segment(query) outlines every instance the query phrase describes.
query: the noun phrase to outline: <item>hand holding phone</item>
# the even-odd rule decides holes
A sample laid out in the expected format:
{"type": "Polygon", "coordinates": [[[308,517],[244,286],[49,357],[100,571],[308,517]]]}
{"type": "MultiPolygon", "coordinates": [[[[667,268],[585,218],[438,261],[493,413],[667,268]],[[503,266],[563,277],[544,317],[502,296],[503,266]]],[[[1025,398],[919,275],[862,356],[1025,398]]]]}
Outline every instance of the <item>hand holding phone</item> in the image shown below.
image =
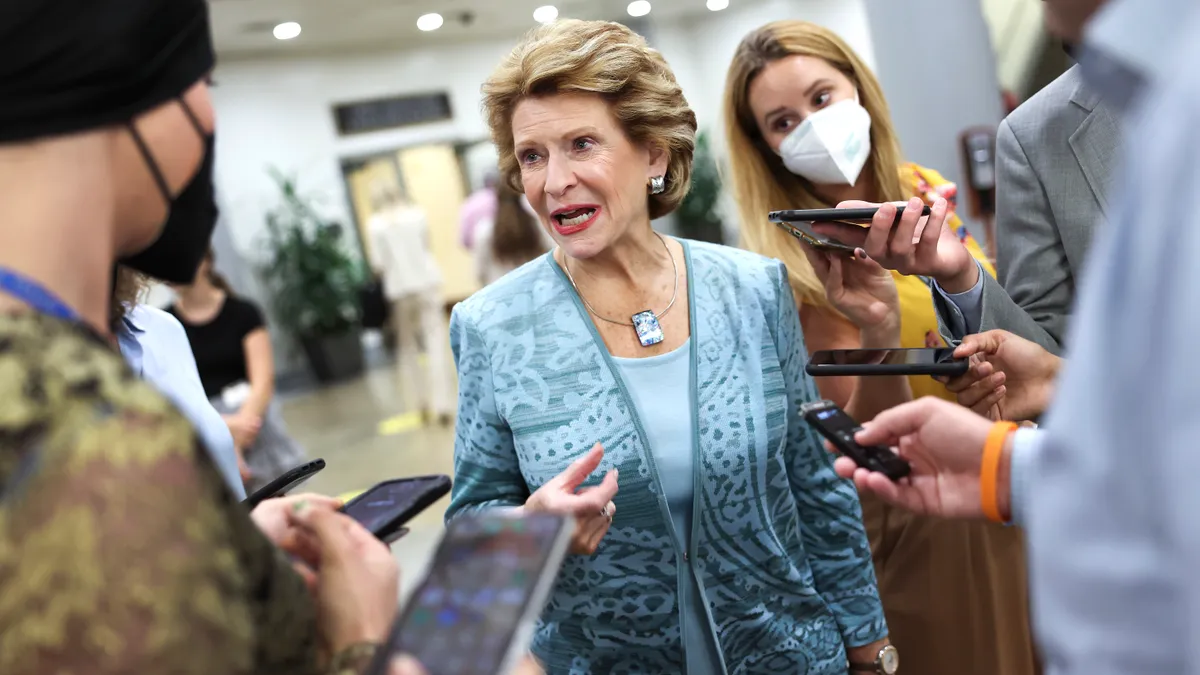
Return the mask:
{"type": "Polygon", "coordinates": [[[911,471],[910,464],[886,447],[860,445],[853,436],[863,428],[830,400],[817,401],[801,405],[801,416],[842,454],[854,461],[856,465],[870,471],[880,473],[895,481],[907,476],[911,471]]]}
{"type": "MultiPolygon", "coordinates": [[[[916,208],[924,203],[914,196],[903,212],[891,203],[879,205],[877,214],[867,229],[833,223],[818,224],[813,227],[818,233],[837,238],[847,244],[863,248],[869,257],[887,269],[903,274],[934,278],[944,290],[950,293],[960,293],[969,290],[978,280],[979,267],[957,230],[950,226],[953,215],[948,202],[942,198],[937,199],[926,217],[918,216],[916,208]]],[[[844,204],[862,204],[862,202],[848,202],[844,204]]]]}

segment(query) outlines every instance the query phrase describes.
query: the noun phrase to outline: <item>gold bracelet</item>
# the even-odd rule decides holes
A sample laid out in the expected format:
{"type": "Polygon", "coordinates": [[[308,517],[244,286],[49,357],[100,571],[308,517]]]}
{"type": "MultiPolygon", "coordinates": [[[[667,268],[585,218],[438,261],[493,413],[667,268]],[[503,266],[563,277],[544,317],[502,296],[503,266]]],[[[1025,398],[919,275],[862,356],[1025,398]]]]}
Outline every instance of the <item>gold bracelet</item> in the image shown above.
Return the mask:
{"type": "Polygon", "coordinates": [[[371,662],[379,648],[379,644],[371,643],[358,643],[346,647],[333,656],[328,671],[329,675],[362,675],[371,662]]]}

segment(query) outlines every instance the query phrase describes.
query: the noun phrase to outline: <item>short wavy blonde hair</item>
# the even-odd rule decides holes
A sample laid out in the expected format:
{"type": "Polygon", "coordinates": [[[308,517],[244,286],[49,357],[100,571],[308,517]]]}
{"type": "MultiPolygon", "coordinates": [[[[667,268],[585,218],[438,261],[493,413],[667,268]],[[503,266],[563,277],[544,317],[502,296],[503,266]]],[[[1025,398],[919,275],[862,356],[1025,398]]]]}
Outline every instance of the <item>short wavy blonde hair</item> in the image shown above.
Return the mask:
{"type": "Polygon", "coordinates": [[[628,138],[639,145],[662,148],[668,155],[665,192],[648,196],[651,219],[671,213],[680,205],[690,188],[697,122],[667,61],[636,32],[617,22],[562,20],[530,30],[482,86],[484,113],[498,151],[500,170],[506,183],[521,193],[523,189],[511,121],[516,107],[523,99],[565,93],[591,93],[604,97],[628,138]]]}

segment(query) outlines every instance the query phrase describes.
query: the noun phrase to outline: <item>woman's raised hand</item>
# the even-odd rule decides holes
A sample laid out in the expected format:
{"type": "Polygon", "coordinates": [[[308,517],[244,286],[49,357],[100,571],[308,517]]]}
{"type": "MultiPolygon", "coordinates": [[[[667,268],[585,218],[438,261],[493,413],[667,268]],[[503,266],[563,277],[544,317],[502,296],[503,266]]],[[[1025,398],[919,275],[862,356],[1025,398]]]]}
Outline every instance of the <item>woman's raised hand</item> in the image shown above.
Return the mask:
{"type": "Polygon", "coordinates": [[[618,491],[618,473],[616,469],[610,470],[599,485],[590,487],[580,487],[590,474],[597,469],[604,456],[604,449],[598,442],[588,453],[576,460],[565,470],[533,493],[526,502],[524,508],[529,511],[544,512],[574,516],[576,524],[571,544],[571,552],[580,555],[592,555],[611,526],[616,509],[613,499],[618,491]]]}
{"type": "Polygon", "coordinates": [[[819,251],[806,244],[801,244],[806,256],[823,285],[830,304],[847,317],[862,333],[862,346],[869,348],[888,348],[898,346],[900,317],[898,293],[891,273],[872,260],[865,258],[860,248],[854,258],[838,252],[819,251]]]}

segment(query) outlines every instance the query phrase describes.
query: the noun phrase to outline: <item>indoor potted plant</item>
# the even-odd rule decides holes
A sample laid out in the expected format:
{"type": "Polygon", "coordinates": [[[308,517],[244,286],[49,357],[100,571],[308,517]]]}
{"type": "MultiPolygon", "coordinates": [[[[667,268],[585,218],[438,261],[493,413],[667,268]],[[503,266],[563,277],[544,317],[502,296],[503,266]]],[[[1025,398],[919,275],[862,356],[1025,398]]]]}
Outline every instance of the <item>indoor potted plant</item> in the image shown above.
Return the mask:
{"type": "Polygon", "coordinates": [[[322,382],[338,381],[360,374],[363,370],[363,354],[359,293],[363,283],[362,267],[349,253],[343,244],[341,226],[323,219],[312,207],[310,201],[297,192],[294,180],[272,169],[271,174],[280,189],[282,202],[267,214],[270,251],[270,258],[263,275],[270,289],[278,321],[300,344],[318,380],[322,382]]]}
{"type": "Polygon", "coordinates": [[[694,153],[691,188],[677,211],[676,228],[682,237],[694,240],[723,244],[722,223],[717,209],[721,194],[721,182],[717,165],[711,151],[707,132],[703,131],[698,134],[694,153]]]}

